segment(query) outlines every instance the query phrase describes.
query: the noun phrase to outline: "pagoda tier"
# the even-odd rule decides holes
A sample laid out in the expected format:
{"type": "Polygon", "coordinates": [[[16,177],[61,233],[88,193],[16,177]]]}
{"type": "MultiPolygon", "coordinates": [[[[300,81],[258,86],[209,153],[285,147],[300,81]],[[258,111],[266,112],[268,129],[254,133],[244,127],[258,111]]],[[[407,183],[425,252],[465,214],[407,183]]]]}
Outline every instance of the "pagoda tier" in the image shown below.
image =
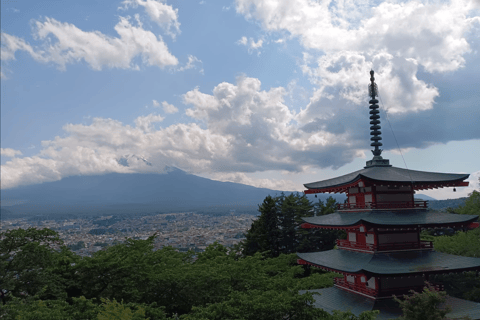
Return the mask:
{"type": "Polygon", "coordinates": [[[447,187],[468,186],[469,183],[463,181],[470,176],[466,174],[439,173],[410,170],[384,165],[390,160],[382,159],[383,165],[368,165],[365,168],[346,175],[331,179],[303,185],[308,189],[304,191],[306,194],[319,193],[347,193],[347,201],[343,204],[338,204],[338,209],[343,211],[374,210],[390,209],[393,210],[400,210],[412,208],[427,208],[427,201],[415,201],[414,196],[415,190],[432,189],[447,187]]]}
{"type": "MultiPolygon", "coordinates": [[[[431,249],[429,250],[403,251],[373,254],[343,250],[333,250],[310,253],[298,253],[297,263],[303,265],[309,265],[329,271],[343,274],[344,278],[335,278],[335,287],[372,299],[380,299],[391,298],[395,295],[409,294],[409,290],[422,291],[424,286],[424,282],[429,280],[429,275],[435,274],[456,273],[471,271],[480,272],[480,258],[465,257],[436,252],[431,249]]],[[[437,283],[436,290],[444,290],[443,285],[437,283]]]]}

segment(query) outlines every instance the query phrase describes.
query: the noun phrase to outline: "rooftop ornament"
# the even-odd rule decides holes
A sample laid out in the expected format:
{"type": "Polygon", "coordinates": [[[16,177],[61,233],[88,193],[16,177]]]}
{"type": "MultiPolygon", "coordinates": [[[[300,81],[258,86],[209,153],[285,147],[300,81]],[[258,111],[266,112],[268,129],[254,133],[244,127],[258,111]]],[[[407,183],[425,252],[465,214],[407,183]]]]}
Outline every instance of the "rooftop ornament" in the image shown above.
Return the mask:
{"type": "Polygon", "coordinates": [[[374,72],[372,69],[369,74],[371,75],[370,80],[371,82],[368,87],[369,95],[371,97],[370,104],[370,124],[373,125],[369,128],[371,129],[370,135],[373,136],[369,139],[372,141],[371,146],[375,148],[372,152],[374,156],[372,160],[368,161],[366,167],[377,166],[390,166],[388,159],[384,159],[380,156],[383,150],[379,148],[383,144],[379,141],[382,140],[381,131],[380,121],[378,101],[375,97],[379,96],[378,95],[378,89],[377,85],[374,81],[374,72]]]}

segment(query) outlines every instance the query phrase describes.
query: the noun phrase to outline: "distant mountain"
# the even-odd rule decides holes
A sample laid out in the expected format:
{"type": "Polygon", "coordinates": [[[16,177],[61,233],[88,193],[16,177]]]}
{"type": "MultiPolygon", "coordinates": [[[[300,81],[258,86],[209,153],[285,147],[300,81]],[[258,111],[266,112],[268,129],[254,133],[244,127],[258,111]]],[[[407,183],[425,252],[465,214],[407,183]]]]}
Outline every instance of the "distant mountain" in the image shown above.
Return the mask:
{"type": "Polygon", "coordinates": [[[420,194],[415,194],[414,198],[416,199],[427,200],[429,201],[438,200],[434,198],[426,195],[420,194]]]}
{"type": "MultiPolygon", "coordinates": [[[[68,177],[58,181],[20,187],[1,191],[2,214],[7,213],[5,209],[14,214],[79,213],[123,213],[168,212],[194,210],[212,211],[246,208],[255,211],[267,195],[280,195],[281,191],[259,188],[231,182],[221,182],[208,179],[189,174],[177,168],[170,168],[165,174],[131,174],[111,173],[103,175],[87,176],[76,176],[68,177]]],[[[333,195],[339,202],[346,198],[342,195],[333,195]]],[[[321,194],[318,199],[324,200],[329,196],[321,194]]],[[[311,200],[316,200],[313,195],[308,195],[311,200]]]]}

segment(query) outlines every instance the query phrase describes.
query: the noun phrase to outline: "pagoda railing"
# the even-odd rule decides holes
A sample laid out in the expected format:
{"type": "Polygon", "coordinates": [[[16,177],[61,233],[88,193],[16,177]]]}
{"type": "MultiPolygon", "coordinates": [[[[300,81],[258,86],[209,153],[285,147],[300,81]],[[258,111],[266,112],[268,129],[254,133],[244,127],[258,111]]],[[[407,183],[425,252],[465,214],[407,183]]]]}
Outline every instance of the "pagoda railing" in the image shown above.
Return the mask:
{"type": "Polygon", "coordinates": [[[410,208],[428,208],[428,201],[416,201],[412,202],[396,201],[392,201],[388,202],[370,202],[359,204],[353,203],[349,203],[337,204],[337,209],[340,210],[367,209],[397,209],[410,208]]]}
{"type": "Polygon", "coordinates": [[[374,297],[378,295],[378,290],[372,288],[368,288],[362,285],[362,286],[358,285],[354,283],[351,283],[347,281],[346,282],[344,278],[334,278],[334,284],[339,287],[348,289],[374,297]]]}
{"type": "Polygon", "coordinates": [[[360,243],[354,242],[344,239],[336,239],[336,245],[340,248],[350,249],[354,250],[377,251],[395,250],[410,249],[433,249],[433,242],[431,241],[410,242],[394,243],[389,243],[377,245],[376,244],[360,243]]]}
{"type": "Polygon", "coordinates": [[[336,245],[340,248],[354,249],[358,250],[375,251],[376,247],[374,244],[360,243],[354,242],[344,239],[337,239],[336,241],[336,245]]]}

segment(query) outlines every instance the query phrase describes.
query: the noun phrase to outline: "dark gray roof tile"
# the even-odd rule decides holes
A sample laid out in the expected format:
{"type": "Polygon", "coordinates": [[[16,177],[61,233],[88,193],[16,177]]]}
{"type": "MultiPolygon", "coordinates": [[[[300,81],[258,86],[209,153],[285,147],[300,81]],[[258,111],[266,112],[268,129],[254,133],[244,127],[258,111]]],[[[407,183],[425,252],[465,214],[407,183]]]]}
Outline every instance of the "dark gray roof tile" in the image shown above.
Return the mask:
{"type": "Polygon", "coordinates": [[[333,213],[328,215],[302,218],[305,222],[321,226],[351,226],[363,223],[369,223],[374,225],[391,226],[422,225],[440,225],[450,223],[469,223],[477,220],[479,215],[464,215],[439,212],[416,210],[401,210],[399,211],[374,211],[333,213]]]}
{"type": "Polygon", "coordinates": [[[298,257],[306,261],[317,265],[344,272],[359,273],[366,273],[382,275],[407,274],[420,273],[426,271],[452,271],[471,268],[478,268],[480,271],[480,258],[457,256],[429,250],[405,251],[385,253],[379,253],[371,254],[337,249],[327,251],[308,253],[297,253],[298,257]]]}
{"type": "Polygon", "coordinates": [[[399,168],[391,166],[393,167],[369,167],[338,177],[326,180],[305,184],[303,185],[308,189],[315,189],[329,187],[333,187],[351,183],[363,177],[374,180],[389,182],[412,182],[416,184],[442,182],[447,182],[462,181],[468,178],[470,174],[463,174],[443,173],[419,171],[399,168]]]}
{"type": "MultiPolygon", "coordinates": [[[[375,320],[381,320],[396,319],[403,314],[398,303],[391,299],[385,299],[375,300],[360,296],[360,295],[342,290],[335,287],[313,290],[303,290],[298,293],[303,294],[306,292],[319,293],[314,295],[314,307],[322,309],[333,315],[333,310],[347,311],[349,310],[358,317],[363,311],[380,310],[380,313],[375,320]]],[[[480,319],[480,303],[470,301],[456,298],[446,295],[446,299],[445,304],[438,306],[443,309],[445,305],[451,306],[452,311],[445,316],[449,318],[458,319],[468,314],[473,319],[480,319]]]]}

